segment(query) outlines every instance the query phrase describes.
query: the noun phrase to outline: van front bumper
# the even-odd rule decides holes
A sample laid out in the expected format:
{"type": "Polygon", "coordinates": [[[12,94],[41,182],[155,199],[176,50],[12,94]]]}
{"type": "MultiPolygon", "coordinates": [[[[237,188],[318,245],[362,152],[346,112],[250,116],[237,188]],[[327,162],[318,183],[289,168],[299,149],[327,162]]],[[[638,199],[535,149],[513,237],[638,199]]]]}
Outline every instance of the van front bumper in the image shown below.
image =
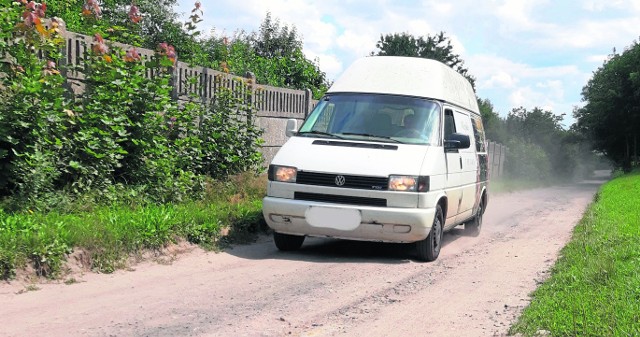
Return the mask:
{"type": "Polygon", "coordinates": [[[268,226],[279,233],[298,235],[338,238],[365,241],[395,242],[406,243],[420,241],[427,237],[431,229],[435,213],[435,208],[406,208],[358,206],[326,203],[271,197],[264,197],[263,202],[263,213],[268,226]],[[359,224],[346,228],[335,228],[334,224],[330,223],[331,218],[327,218],[326,225],[318,221],[317,217],[311,222],[307,217],[311,208],[318,208],[347,212],[351,214],[359,213],[359,224]]]}

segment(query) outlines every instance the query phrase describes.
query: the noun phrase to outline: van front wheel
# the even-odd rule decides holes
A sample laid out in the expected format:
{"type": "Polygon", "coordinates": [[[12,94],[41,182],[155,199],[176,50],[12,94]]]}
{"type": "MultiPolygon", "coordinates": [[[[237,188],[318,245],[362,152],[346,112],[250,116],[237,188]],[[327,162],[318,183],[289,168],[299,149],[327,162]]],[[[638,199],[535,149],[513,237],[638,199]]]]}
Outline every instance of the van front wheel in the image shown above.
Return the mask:
{"type": "Polygon", "coordinates": [[[433,224],[430,233],[426,239],[416,242],[417,251],[419,260],[430,262],[436,260],[439,255],[441,248],[443,233],[443,229],[444,219],[442,210],[440,205],[437,205],[433,224]]]}
{"type": "Polygon", "coordinates": [[[291,251],[298,250],[302,245],[304,241],[305,236],[292,235],[279,233],[275,231],[273,235],[275,244],[278,249],[282,251],[291,251]]]}

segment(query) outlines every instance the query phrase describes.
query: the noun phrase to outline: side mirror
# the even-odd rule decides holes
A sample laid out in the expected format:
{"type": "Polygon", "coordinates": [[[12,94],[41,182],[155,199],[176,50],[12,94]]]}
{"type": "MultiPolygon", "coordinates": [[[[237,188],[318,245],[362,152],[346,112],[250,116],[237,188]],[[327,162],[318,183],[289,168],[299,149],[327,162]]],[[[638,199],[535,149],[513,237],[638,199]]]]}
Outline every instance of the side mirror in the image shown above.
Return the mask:
{"type": "Polygon", "coordinates": [[[454,133],[449,136],[449,138],[444,140],[444,146],[445,150],[466,149],[470,147],[470,137],[467,135],[458,133],[454,133]]]}
{"type": "Polygon", "coordinates": [[[288,119],[286,125],[285,135],[288,137],[292,137],[297,131],[297,120],[295,119],[288,119]]]}

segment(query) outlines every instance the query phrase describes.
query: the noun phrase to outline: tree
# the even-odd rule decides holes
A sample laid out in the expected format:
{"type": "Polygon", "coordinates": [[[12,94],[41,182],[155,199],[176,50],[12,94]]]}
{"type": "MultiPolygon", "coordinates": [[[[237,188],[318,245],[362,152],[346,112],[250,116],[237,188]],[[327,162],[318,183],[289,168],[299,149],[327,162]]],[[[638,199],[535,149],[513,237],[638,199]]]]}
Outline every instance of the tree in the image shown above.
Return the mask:
{"type": "MultiPolygon", "coordinates": [[[[49,16],[62,18],[65,22],[69,31],[75,32],[92,36],[98,32],[106,39],[155,50],[161,42],[173,45],[181,60],[188,62],[196,62],[202,59],[203,50],[197,38],[199,32],[195,32],[195,26],[184,25],[178,21],[178,14],[173,10],[178,0],[105,0],[98,2],[94,0],[68,0],[64,1],[55,1],[48,5],[49,16]]],[[[199,5],[195,6],[199,9],[199,5]]]]}
{"type": "Polygon", "coordinates": [[[616,165],[628,170],[638,163],[638,145],[640,129],[640,45],[635,42],[621,54],[613,53],[609,58],[594,74],[582,91],[583,100],[587,103],[581,108],[575,110],[574,115],[577,121],[577,129],[589,135],[593,142],[596,149],[601,151],[611,159],[616,165]]]}
{"type": "Polygon", "coordinates": [[[306,58],[302,49],[303,43],[295,28],[280,24],[279,20],[273,20],[268,12],[260,27],[260,31],[247,34],[242,31],[238,32],[231,38],[225,36],[221,37],[214,36],[203,41],[204,50],[208,57],[207,66],[228,72],[243,75],[247,72],[252,72],[256,77],[258,83],[299,89],[310,89],[316,99],[320,98],[326,91],[329,85],[325,73],[321,71],[316,61],[312,61],[306,58]]]}
{"type": "Polygon", "coordinates": [[[505,142],[507,138],[505,135],[504,123],[501,119],[498,114],[494,109],[493,105],[489,99],[478,98],[478,104],[479,108],[482,118],[487,139],[498,142],[505,142]]]}
{"type": "Polygon", "coordinates": [[[261,24],[259,32],[253,33],[250,39],[257,55],[266,58],[285,57],[294,54],[297,50],[302,50],[303,44],[297,33],[295,26],[290,28],[286,25],[281,26],[279,19],[273,20],[269,11],[261,24]]]}
{"type": "Polygon", "coordinates": [[[468,73],[468,69],[464,67],[464,63],[458,54],[454,53],[450,38],[446,36],[443,31],[435,35],[428,35],[425,37],[416,37],[407,33],[398,33],[381,35],[380,39],[376,44],[377,52],[371,52],[371,55],[384,56],[401,56],[418,57],[432,59],[445,63],[468,79],[475,90],[475,78],[468,73]]]}

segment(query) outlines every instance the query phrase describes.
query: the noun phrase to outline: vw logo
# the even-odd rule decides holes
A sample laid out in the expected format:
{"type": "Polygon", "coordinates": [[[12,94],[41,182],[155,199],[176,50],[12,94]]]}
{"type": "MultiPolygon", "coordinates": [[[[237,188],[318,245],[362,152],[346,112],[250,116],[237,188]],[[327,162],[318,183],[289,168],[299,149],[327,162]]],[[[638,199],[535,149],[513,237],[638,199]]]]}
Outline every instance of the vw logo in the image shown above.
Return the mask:
{"type": "Polygon", "coordinates": [[[346,180],[344,176],[340,175],[339,175],[335,177],[335,184],[338,186],[343,186],[345,184],[346,180]]]}

